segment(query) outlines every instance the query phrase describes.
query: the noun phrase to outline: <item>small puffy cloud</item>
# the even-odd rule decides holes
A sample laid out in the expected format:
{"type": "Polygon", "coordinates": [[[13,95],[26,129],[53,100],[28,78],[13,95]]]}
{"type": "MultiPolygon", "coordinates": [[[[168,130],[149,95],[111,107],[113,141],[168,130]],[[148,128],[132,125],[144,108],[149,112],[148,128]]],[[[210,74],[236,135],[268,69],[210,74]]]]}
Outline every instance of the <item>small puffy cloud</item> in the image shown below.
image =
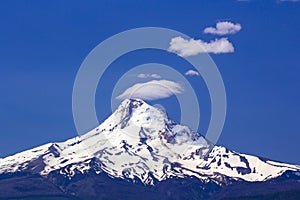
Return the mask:
{"type": "Polygon", "coordinates": [[[219,35],[223,35],[234,34],[238,32],[242,29],[242,27],[241,25],[237,23],[235,24],[231,22],[225,21],[221,22],[218,22],[216,25],[216,27],[208,27],[204,29],[204,33],[215,34],[219,35]]]}
{"type": "Polygon", "coordinates": [[[227,53],[234,52],[234,48],[231,42],[229,42],[227,38],[223,38],[214,40],[209,42],[205,42],[199,39],[200,40],[191,39],[187,40],[181,37],[175,37],[171,39],[170,45],[168,50],[171,52],[178,54],[179,56],[186,57],[196,55],[202,53],[215,53],[213,54],[227,53]]]}
{"type": "Polygon", "coordinates": [[[138,74],[137,77],[140,78],[153,78],[158,79],[162,77],[158,74],[146,74],[140,73],[142,74],[138,74]]]}
{"type": "Polygon", "coordinates": [[[189,70],[184,74],[187,76],[200,76],[199,72],[198,72],[194,70],[189,70]]]}
{"type": "Polygon", "coordinates": [[[173,95],[180,94],[184,92],[184,88],[178,83],[168,80],[154,80],[147,82],[143,83],[139,83],[135,84],[127,89],[121,94],[116,98],[121,100],[125,99],[132,98],[147,100],[155,100],[160,99],[167,98],[173,95]]]}

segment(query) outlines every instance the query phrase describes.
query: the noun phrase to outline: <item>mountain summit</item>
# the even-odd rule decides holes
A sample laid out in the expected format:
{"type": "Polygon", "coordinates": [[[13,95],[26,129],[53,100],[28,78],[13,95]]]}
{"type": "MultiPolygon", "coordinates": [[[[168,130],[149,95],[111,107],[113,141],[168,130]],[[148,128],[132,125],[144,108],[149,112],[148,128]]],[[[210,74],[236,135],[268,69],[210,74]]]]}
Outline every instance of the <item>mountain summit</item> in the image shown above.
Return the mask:
{"type": "MultiPolygon", "coordinates": [[[[80,191],[83,186],[77,180],[85,181],[92,176],[94,180],[100,178],[100,183],[104,182],[126,184],[140,185],[142,188],[153,187],[172,181],[183,181],[188,179],[200,187],[205,198],[214,190],[218,191],[225,186],[244,183],[264,183],[293,176],[296,180],[300,180],[300,166],[277,162],[231,151],[222,146],[215,146],[211,149],[211,144],[200,134],[192,131],[186,126],[180,125],[169,119],[166,113],[160,109],[150,105],[141,100],[127,99],[122,102],[115,112],[97,127],[82,136],[73,138],[63,142],[51,143],[4,158],[0,160],[0,187],[3,181],[14,180],[18,177],[37,177],[41,180],[58,187],[50,194],[65,194],[76,196],[94,194],[99,197],[98,191],[104,192],[100,189],[93,189],[95,185],[90,186],[85,192],[80,191]],[[210,185],[208,193],[205,188],[210,185]]],[[[19,191],[14,183],[6,185],[8,193],[0,191],[0,198],[11,192],[8,196],[31,195],[40,192],[45,195],[42,189],[19,191]]]]}

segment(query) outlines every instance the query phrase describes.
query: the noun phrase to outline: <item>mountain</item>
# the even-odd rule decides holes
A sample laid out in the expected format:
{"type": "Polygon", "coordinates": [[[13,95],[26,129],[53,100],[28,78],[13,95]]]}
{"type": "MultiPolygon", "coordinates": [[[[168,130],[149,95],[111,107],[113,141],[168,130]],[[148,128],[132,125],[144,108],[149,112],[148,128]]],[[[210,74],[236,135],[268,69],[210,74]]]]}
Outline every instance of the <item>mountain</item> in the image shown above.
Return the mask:
{"type": "Polygon", "coordinates": [[[240,196],[268,195],[277,192],[293,192],[297,195],[300,194],[300,166],[278,162],[229,150],[220,146],[214,146],[200,134],[192,131],[186,126],[178,124],[171,120],[164,111],[150,105],[141,100],[127,100],[122,102],[115,112],[97,127],[82,136],[73,138],[63,142],[51,143],[4,158],[0,160],[0,199],[44,199],[135,199],[139,198],[148,199],[221,199],[240,198],[240,196]]]}

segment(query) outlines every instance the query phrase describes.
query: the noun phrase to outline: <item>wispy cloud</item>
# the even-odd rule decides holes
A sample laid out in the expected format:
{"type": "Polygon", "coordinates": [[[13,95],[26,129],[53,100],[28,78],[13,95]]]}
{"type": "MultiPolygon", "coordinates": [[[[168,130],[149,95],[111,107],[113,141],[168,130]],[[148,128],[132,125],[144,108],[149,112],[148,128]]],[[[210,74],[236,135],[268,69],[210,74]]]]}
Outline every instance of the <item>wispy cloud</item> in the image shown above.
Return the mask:
{"type": "Polygon", "coordinates": [[[222,21],[224,22],[218,22],[216,25],[216,27],[208,27],[204,29],[204,33],[210,34],[223,35],[234,34],[238,32],[242,29],[242,27],[241,25],[237,23],[235,24],[231,22],[227,21],[222,21]]]}
{"type": "Polygon", "coordinates": [[[229,42],[227,38],[216,39],[209,42],[205,42],[199,39],[200,40],[191,39],[187,40],[181,37],[176,37],[171,39],[170,45],[168,50],[171,52],[175,53],[183,57],[186,57],[196,55],[202,53],[215,53],[213,54],[227,53],[234,52],[234,48],[231,42],[229,42]]]}
{"type": "Polygon", "coordinates": [[[138,74],[137,77],[140,78],[153,78],[158,79],[162,77],[158,74],[148,74],[140,73],[142,74],[138,74]]]}
{"type": "Polygon", "coordinates": [[[281,2],[300,2],[300,0],[278,0],[281,2]]]}
{"type": "Polygon", "coordinates": [[[145,100],[153,100],[167,98],[173,95],[180,94],[184,92],[184,88],[178,83],[168,80],[154,80],[147,82],[143,83],[139,83],[135,84],[127,89],[121,94],[116,98],[118,99],[137,98],[145,100]]]}
{"type": "Polygon", "coordinates": [[[198,72],[194,70],[189,70],[184,74],[187,76],[200,76],[199,72],[198,72]]]}

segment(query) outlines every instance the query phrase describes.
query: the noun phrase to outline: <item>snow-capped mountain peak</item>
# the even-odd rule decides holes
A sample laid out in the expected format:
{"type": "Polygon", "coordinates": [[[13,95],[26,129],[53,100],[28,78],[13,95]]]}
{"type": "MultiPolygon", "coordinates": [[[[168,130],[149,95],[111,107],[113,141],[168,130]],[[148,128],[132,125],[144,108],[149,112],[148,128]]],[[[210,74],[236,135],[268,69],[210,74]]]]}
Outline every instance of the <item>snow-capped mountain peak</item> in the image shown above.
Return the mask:
{"type": "Polygon", "coordinates": [[[148,104],[141,100],[130,100],[128,99],[123,101],[113,114],[97,127],[82,136],[73,138],[64,142],[56,143],[51,143],[4,158],[0,160],[0,174],[28,171],[39,173],[43,176],[47,176],[55,171],[71,179],[78,173],[83,174],[93,171],[98,174],[105,173],[112,177],[130,180],[134,181],[138,180],[145,184],[155,184],[155,182],[165,180],[172,177],[177,177],[181,178],[191,176],[196,177],[203,182],[213,181],[219,184],[223,184],[229,178],[233,180],[258,181],[265,181],[279,176],[288,171],[300,171],[300,166],[280,163],[272,161],[264,160],[260,158],[231,151],[223,147],[215,146],[211,151],[209,142],[202,136],[198,133],[194,132],[187,127],[176,123],[168,118],[167,114],[162,110],[148,104]]]}

